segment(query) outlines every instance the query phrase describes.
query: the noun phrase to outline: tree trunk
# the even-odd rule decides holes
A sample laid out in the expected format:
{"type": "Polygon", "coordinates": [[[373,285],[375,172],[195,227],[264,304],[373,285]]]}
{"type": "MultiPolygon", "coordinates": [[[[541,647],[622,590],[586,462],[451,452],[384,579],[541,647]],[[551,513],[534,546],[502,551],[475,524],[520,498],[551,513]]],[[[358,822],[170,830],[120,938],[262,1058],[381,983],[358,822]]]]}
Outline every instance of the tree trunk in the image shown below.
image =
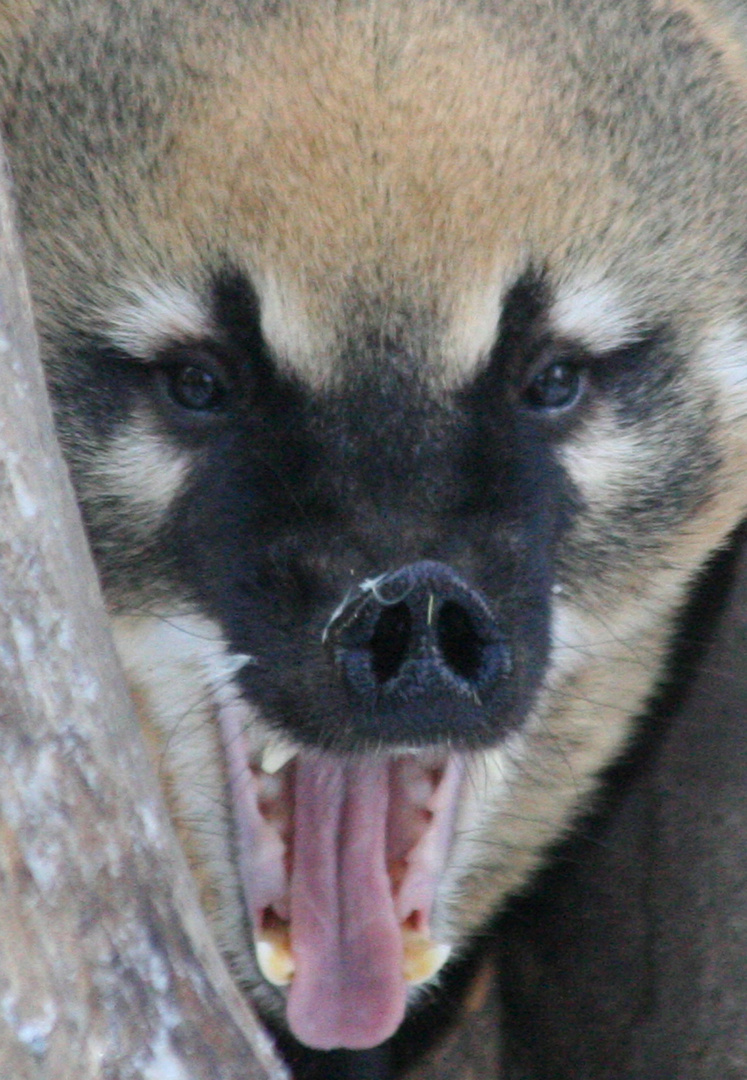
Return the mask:
{"type": "Polygon", "coordinates": [[[10,205],[7,167],[0,161],[0,670],[0,1076],[6,1079],[280,1080],[288,1075],[223,967],[199,907],[188,871],[160,799],[111,643],[107,622],[68,478],[54,438],[10,205]]]}

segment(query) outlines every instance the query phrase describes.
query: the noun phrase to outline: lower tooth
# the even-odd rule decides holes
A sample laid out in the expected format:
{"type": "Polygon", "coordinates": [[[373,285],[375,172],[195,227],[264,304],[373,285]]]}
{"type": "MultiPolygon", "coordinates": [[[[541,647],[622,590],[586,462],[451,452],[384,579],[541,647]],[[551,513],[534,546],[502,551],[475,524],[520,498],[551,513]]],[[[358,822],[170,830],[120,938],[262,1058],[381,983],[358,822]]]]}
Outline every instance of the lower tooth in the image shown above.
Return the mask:
{"type": "Polygon", "coordinates": [[[428,980],[436,974],[445,963],[451,952],[450,946],[433,942],[430,938],[413,930],[405,929],[402,932],[404,950],[403,971],[406,982],[411,985],[417,985],[428,980]]]}
{"type": "Polygon", "coordinates": [[[291,949],[289,929],[286,924],[269,929],[262,929],[255,934],[255,951],[259,968],[265,979],[272,984],[280,987],[288,985],[292,980],[295,969],[295,964],[291,949]]]}

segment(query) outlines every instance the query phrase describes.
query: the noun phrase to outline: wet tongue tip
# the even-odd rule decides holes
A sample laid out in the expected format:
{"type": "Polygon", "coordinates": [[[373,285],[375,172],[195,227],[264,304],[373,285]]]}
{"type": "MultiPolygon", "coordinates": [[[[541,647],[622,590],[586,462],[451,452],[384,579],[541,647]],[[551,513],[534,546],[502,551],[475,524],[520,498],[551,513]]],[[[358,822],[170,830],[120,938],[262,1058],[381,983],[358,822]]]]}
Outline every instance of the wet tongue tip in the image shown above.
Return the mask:
{"type": "Polygon", "coordinates": [[[388,985],[387,979],[378,983],[364,976],[347,984],[345,988],[324,986],[324,977],[298,978],[298,971],[289,989],[287,1019],[291,1032],[304,1044],[314,1049],[327,1050],[342,1048],[354,1050],[371,1048],[378,1045],[394,1034],[404,1018],[406,1002],[406,986],[404,978],[399,978],[396,985],[388,985]]]}

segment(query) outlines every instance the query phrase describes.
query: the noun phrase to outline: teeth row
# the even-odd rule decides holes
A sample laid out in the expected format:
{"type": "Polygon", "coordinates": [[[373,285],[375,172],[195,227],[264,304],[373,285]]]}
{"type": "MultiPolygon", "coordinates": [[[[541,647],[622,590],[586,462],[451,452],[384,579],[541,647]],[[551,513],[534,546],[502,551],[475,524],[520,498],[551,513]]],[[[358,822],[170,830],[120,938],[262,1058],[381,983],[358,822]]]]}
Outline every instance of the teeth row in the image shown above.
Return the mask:
{"type": "MultiPolygon", "coordinates": [[[[270,775],[277,773],[287,764],[298,755],[298,748],[287,742],[279,739],[268,743],[259,754],[259,765],[262,771],[270,775]]],[[[434,769],[443,767],[443,755],[433,753],[429,755],[425,752],[419,750],[405,752],[402,757],[405,769],[410,769],[414,775],[420,775],[424,769],[434,769]]],[[[424,793],[427,785],[427,795],[432,792],[433,785],[431,781],[421,780],[421,789],[424,793]]]]}
{"type": "MultiPolygon", "coordinates": [[[[268,982],[279,987],[290,985],[295,969],[295,963],[291,948],[289,927],[286,922],[257,932],[255,943],[256,957],[261,973],[268,982]]],[[[450,946],[432,941],[425,935],[408,929],[403,929],[403,974],[408,985],[416,986],[431,979],[444,965],[451,952],[450,946]]]]}

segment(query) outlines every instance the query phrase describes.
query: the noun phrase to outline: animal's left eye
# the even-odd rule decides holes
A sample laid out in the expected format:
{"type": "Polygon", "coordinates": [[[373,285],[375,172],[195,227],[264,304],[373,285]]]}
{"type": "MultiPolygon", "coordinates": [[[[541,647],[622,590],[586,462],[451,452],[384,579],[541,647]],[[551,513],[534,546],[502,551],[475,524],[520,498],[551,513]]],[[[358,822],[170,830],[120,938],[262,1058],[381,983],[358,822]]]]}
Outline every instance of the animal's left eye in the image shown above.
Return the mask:
{"type": "Polygon", "coordinates": [[[545,412],[561,412],[572,408],[581,398],[585,385],[585,371],[583,366],[577,362],[564,359],[558,359],[549,363],[536,373],[526,385],[522,394],[524,403],[533,410],[545,412]]]}

